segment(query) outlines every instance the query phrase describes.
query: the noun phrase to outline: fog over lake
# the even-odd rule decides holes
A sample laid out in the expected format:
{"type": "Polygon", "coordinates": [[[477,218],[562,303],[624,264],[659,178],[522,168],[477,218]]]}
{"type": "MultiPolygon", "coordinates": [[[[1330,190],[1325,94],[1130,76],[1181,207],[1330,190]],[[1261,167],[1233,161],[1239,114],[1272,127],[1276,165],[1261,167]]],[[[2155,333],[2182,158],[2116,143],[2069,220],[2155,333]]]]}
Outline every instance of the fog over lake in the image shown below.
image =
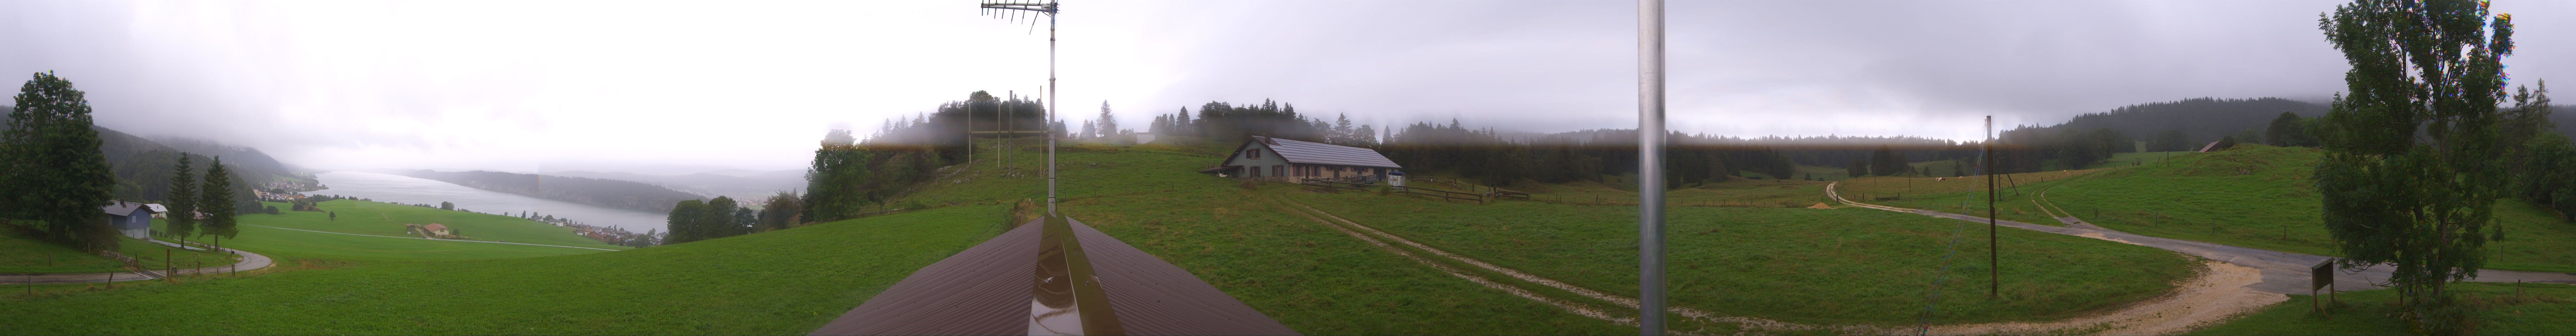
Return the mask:
{"type": "Polygon", "coordinates": [[[558,201],[478,189],[440,181],[388,174],[344,171],[317,174],[317,178],[327,189],[303,193],[307,195],[334,195],[400,204],[436,204],[450,201],[459,209],[485,213],[506,213],[515,216],[524,211],[564,218],[588,225],[617,227],[637,233],[666,229],[667,214],[663,214],[558,201]]]}

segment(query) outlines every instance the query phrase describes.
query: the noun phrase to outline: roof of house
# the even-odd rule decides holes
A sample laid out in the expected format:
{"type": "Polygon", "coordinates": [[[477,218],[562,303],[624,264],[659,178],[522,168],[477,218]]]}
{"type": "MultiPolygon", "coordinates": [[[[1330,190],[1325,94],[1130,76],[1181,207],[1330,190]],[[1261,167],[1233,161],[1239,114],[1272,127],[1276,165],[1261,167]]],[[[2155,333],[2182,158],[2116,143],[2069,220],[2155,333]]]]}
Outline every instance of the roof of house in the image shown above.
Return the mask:
{"type": "Polygon", "coordinates": [[[113,203],[101,207],[102,211],[108,214],[122,216],[131,216],[139,209],[145,209],[145,204],[129,202],[120,201],[113,201],[113,203]]]}
{"type": "Polygon", "coordinates": [[[2209,152],[2217,149],[2218,141],[2213,141],[2206,144],[2202,149],[2198,150],[2198,152],[2209,152]]]}
{"type": "Polygon", "coordinates": [[[448,229],[445,225],[435,223],[431,223],[424,226],[423,227],[424,230],[433,231],[444,230],[448,229]]]}
{"type": "MultiPolygon", "coordinates": [[[[1064,310],[1035,310],[1040,302],[1088,307],[1098,303],[1065,303],[1058,300],[1094,300],[1072,292],[1072,298],[1040,297],[1033,292],[1050,284],[1036,281],[1041,261],[1067,262],[1066,258],[1047,259],[1042,243],[1056,238],[1044,234],[1045,219],[1032,221],[915,272],[811,334],[816,335],[879,334],[906,335],[936,334],[1025,335],[1034,331],[1081,332],[1048,329],[1064,310]]],[[[1292,335],[1297,333],[1179,268],[1070,218],[1064,223],[1076,243],[1057,246],[1071,250],[1058,253],[1086,255],[1098,292],[1117,328],[1134,335],[1210,335],[1292,335]]],[[[1075,318],[1095,317],[1083,307],[1075,318]]]]}
{"type": "Polygon", "coordinates": [[[161,204],[153,203],[155,204],[145,204],[145,206],[149,208],[154,212],[168,212],[169,210],[165,205],[161,204]]]}
{"type": "MultiPolygon", "coordinates": [[[[1255,141],[1262,143],[1283,159],[1291,163],[1306,164],[1398,168],[1403,168],[1376,151],[1371,149],[1267,137],[1255,136],[1245,144],[1255,141]]],[[[1229,157],[1228,162],[1232,161],[1234,157],[1229,157]]]]}

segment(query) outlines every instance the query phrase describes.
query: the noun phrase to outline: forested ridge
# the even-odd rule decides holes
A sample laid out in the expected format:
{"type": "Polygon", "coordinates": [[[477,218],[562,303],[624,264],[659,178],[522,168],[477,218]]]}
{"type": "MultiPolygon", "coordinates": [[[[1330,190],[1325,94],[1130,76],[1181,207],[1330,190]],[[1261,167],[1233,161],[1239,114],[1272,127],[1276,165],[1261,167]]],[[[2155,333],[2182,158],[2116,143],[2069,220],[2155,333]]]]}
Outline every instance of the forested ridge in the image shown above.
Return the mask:
{"type": "Polygon", "coordinates": [[[480,189],[547,199],[617,208],[656,212],[668,212],[678,201],[703,199],[697,195],[650,184],[628,181],[487,171],[442,172],[429,170],[410,170],[397,173],[402,175],[451,183],[480,189]]]}

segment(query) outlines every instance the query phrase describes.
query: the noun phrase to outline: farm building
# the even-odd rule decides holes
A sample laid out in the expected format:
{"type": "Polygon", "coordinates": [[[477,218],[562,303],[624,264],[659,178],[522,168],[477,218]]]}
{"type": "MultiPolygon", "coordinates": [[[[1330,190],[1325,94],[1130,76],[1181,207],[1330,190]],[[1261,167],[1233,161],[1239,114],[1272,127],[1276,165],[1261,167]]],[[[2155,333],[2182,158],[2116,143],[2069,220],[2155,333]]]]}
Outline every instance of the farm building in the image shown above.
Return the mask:
{"type": "Polygon", "coordinates": [[[1373,180],[1383,180],[1389,172],[1400,172],[1402,167],[1376,151],[1370,149],[1267,137],[1255,136],[1242,144],[1223,163],[1199,172],[1227,177],[1287,181],[1303,178],[1333,178],[1373,180]]]}
{"type": "Polygon", "coordinates": [[[408,231],[415,232],[433,238],[444,238],[451,239],[458,238],[451,229],[441,224],[435,223],[424,225],[406,224],[408,231]]]}
{"type": "Polygon", "coordinates": [[[152,204],[145,204],[153,213],[152,218],[157,219],[161,219],[166,218],[166,214],[169,210],[165,205],[154,203],[152,204]]]}
{"type": "Polygon", "coordinates": [[[129,237],[140,239],[150,239],[151,220],[156,212],[153,207],[140,203],[117,201],[100,209],[108,215],[109,223],[117,229],[119,234],[129,237]]]}

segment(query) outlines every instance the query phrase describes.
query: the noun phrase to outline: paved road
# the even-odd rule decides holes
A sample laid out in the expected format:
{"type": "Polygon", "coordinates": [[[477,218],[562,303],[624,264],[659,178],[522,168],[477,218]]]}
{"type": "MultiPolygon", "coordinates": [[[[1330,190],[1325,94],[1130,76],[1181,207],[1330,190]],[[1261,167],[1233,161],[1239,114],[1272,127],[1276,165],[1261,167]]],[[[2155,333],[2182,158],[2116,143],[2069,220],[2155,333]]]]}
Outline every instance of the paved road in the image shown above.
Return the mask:
{"type": "MultiPolygon", "coordinates": [[[[2140,235],[2106,229],[2066,218],[2062,218],[2070,227],[2058,227],[2003,220],[1995,221],[1999,226],[2117,241],[2175,251],[2200,257],[2259,269],[2262,273],[2262,282],[2248,287],[2256,291],[2284,294],[2308,294],[2311,281],[2310,267],[2333,258],[2328,257],[2140,235]]],[[[2489,270],[2480,270],[2478,277],[2469,281],[2486,282],[2527,282],[2576,284],[2576,273],[2565,273],[2489,270]]],[[[2383,265],[2355,272],[2343,272],[2336,275],[2335,288],[2344,291],[2383,288],[2374,282],[2384,282],[2394,270],[2393,266],[2383,265]]],[[[1827,195],[1838,202],[1875,209],[1904,212],[1983,223],[1988,222],[1988,218],[1927,210],[1911,209],[1860,203],[1847,200],[1835,193],[1836,182],[1825,187],[1827,195]]]]}
{"type": "MultiPolygon", "coordinates": [[[[148,275],[143,272],[117,272],[113,273],[40,274],[33,275],[21,274],[8,274],[0,275],[0,283],[20,284],[31,283],[79,283],[108,282],[112,279],[118,282],[142,280],[149,279],[158,275],[148,275]]],[[[248,271],[268,267],[274,264],[272,259],[263,255],[233,249],[225,248],[225,250],[242,256],[242,260],[233,265],[208,267],[180,271],[184,273],[212,273],[234,271],[248,271]]]]}

